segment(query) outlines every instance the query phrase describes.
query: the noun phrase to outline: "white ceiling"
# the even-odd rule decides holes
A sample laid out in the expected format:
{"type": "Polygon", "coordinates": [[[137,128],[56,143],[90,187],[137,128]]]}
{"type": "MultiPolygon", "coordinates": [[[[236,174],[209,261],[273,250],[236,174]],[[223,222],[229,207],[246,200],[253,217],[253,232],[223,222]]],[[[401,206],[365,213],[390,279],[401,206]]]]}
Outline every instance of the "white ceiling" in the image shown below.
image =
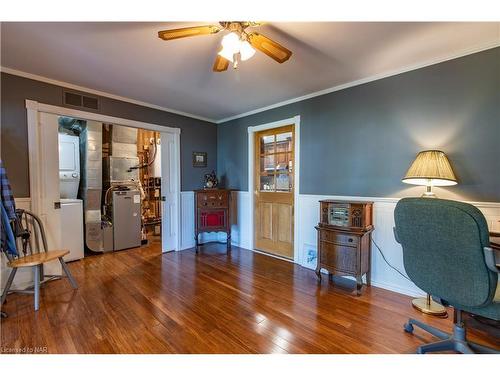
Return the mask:
{"type": "Polygon", "coordinates": [[[251,59],[241,63],[237,70],[230,69],[223,73],[213,73],[211,68],[222,37],[222,33],[164,42],[157,37],[157,30],[208,23],[1,23],[1,66],[73,84],[219,121],[226,118],[322,90],[375,76],[380,76],[456,57],[500,44],[500,23],[301,23],[272,23],[259,27],[258,31],[278,41],[293,51],[291,59],[281,65],[259,52],[251,59]]]}

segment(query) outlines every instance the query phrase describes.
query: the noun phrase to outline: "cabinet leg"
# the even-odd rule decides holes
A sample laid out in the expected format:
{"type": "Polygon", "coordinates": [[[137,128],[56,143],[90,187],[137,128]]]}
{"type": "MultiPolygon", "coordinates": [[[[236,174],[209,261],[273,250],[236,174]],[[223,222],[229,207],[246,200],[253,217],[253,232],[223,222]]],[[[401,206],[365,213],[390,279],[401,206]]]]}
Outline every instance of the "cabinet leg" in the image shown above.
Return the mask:
{"type": "Polygon", "coordinates": [[[333,274],[329,272],[328,275],[328,277],[329,281],[333,283],[333,274]]]}
{"type": "Polygon", "coordinates": [[[227,250],[230,251],[231,249],[231,234],[229,233],[227,233],[227,250]]]}
{"type": "Polygon", "coordinates": [[[199,247],[198,234],[196,234],[195,237],[195,249],[197,255],[199,252],[199,247]]]}
{"type": "Polygon", "coordinates": [[[356,276],[356,283],[357,281],[356,290],[356,295],[359,296],[361,295],[361,290],[363,285],[362,276],[360,275],[358,276],[356,276]]]}
{"type": "Polygon", "coordinates": [[[367,286],[371,286],[371,271],[368,271],[366,274],[366,284],[367,286]]]}

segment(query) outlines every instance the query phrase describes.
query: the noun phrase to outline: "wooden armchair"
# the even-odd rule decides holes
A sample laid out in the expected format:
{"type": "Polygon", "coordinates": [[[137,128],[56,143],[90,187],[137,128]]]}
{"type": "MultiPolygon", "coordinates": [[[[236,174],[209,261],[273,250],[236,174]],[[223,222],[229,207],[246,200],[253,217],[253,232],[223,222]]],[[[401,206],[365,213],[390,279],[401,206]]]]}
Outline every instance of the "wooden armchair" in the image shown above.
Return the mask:
{"type": "Polygon", "coordinates": [[[17,250],[18,254],[15,257],[7,252],[4,252],[8,260],[8,267],[12,268],[3,292],[1,298],[1,306],[4,303],[8,293],[12,293],[16,292],[34,294],[34,307],[35,311],[39,309],[40,286],[49,281],[63,277],[60,275],[44,275],[44,264],[51,261],[58,259],[67,278],[74,289],[78,288],[77,284],[70,272],[63,258],[70,250],[54,250],[48,251],[47,242],[43,225],[39,217],[29,211],[18,209],[16,212],[15,231],[17,250]],[[10,290],[11,286],[18,268],[30,267],[33,268],[34,278],[34,285],[24,290],[10,290]]]}

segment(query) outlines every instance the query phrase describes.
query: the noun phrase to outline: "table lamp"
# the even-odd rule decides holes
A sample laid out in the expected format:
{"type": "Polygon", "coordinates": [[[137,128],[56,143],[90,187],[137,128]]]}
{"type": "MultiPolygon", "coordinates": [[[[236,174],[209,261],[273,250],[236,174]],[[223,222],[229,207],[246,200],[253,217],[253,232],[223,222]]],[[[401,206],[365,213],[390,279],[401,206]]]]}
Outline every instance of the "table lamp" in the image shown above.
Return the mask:
{"type": "Polygon", "coordinates": [[[426,186],[426,190],[422,196],[426,198],[435,198],[436,196],[432,190],[432,186],[449,186],[456,185],[457,181],[449,161],[445,153],[438,150],[427,150],[425,151],[419,152],[401,182],[410,184],[426,186]]]}
{"type": "MultiPolygon", "coordinates": [[[[428,150],[419,152],[401,182],[410,184],[426,186],[426,190],[421,197],[428,198],[436,198],[435,193],[431,191],[433,186],[450,186],[458,184],[450,163],[445,153],[438,150],[428,150]]],[[[426,314],[443,317],[447,317],[447,311],[445,307],[438,303],[432,300],[431,296],[429,294],[424,298],[417,298],[412,300],[413,307],[426,314]]]]}

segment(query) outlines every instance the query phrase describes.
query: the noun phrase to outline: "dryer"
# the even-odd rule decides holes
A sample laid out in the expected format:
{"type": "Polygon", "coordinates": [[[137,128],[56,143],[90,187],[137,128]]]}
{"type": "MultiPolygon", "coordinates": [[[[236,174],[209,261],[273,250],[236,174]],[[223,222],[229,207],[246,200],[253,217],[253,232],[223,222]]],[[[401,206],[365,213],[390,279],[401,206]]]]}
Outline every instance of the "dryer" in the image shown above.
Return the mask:
{"type": "Polygon", "coordinates": [[[79,139],[80,137],[61,133],[59,135],[59,168],[60,190],[60,197],[64,199],[77,199],[80,179],[80,162],[79,139]]]}

